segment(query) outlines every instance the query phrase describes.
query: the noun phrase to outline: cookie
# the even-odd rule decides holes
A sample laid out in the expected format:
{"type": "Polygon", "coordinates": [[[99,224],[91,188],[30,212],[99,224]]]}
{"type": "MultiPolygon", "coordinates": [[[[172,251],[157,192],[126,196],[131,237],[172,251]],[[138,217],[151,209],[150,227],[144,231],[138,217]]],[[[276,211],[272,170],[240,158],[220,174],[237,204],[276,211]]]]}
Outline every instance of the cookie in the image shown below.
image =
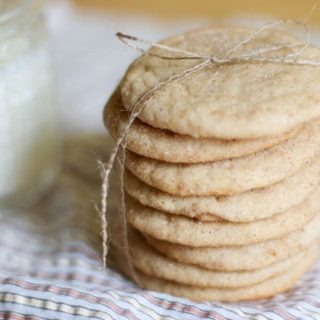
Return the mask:
{"type": "Polygon", "coordinates": [[[197,247],[210,246],[221,246],[244,245],[257,243],[281,237],[289,233],[302,227],[315,216],[316,212],[320,209],[319,196],[320,198],[320,187],[318,187],[304,202],[270,218],[247,223],[215,222],[205,222],[159,211],[142,205],[128,196],[126,198],[126,208],[127,220],[135,229],[161,240],[166,240],[170,242],[197,247]]]}
{"type": "Polygon", "coordinates": [[[126,165],[131,173],[147,184],[160,190],[174,195],[185,196],[195,195],[199,196],[206,195],[227,195],[245,192],[252,189],[265,187],[278,182],[288,177],[296,172],[304,166],[306,162],[310,161],[320,153],[320,121],[318,120],[307,125],[296,135],[290,139],[276,146],[254,154],[240,158],[201,164],[172,164],[143,157],[127,151],[126,165]]]}
{"type": "Polygon", "coordinates": [[[197,286],[184,285],[154,277],[145,274],[141,272],[137,272],[141,286],[150,290],[165,292],[175,296],[184,297],[196,301],[218,301],[231,302],[247,300],[256,300],[271,297],[279,293],[284,292],[292,288],[296,282],[310,267],[314,262],[317,256],[317,246],[313,246],[308,249],[302,259],[286,272],[255,285],[239,288],[205,288],[197,286]]]}
{"type": "Polygon", "coordinates": [[[264,268],[304,251],[314,242],[319,239],[320,221],[320,215],[318,214],[303,227],[280,238],[263,242],[256,244],[243,246],[219,247],[194,247],[176,244],[165,241],[159,240],[150,236],[145,235],[148,244],[166,256],[174,260],[184,263],[197,265],[210,270],[237,271],[249,271],[264,268]]]}
{"type": "Polygon", "coordinates": [[[198,219],[202,221],[217,221],[218,217],[233,222],[248,222],[269,217],[296,205],[301,202],[316,188],[320,181],[320,167],[319,160],[317,159],[312,162],[307,164],[295,174],[284,180],[268,187],[252,190],[239,194],[231,196],[197,196],[181,197],[168,194],[149,186],[141,181],[126,170],[124,187],[127,193],[142,204],[158,210],[198,219]]]}
{"type": "MultiPolygon", "coordinates": [[[[294,256],[265,268],[253,271],[232,272],[224,271],[214,271],[190,264],[181,263],[168,258],[152,249],[137,232],[132,232],[129,238],[131,257],[133,264],[137,269],[147,275],[183,284],[192,285],[202,287],[225,288],[235,288],[248,286],[260,283],[270,278],[285,272],[294,266],[303,257],[303,253],[301,252],[294,256]]],[[[241,259],[246,260],[245,254],[241,259]]]]}
{"type": "MultiPolygon", "coordinates": [[[[305,122],[320,117],[320,68],[313,66],[266,62],[260,63],[243,62],[239,63],[212,64],[203,69],[193,73],[181,80],[173,82],[154,93],[144,106],[139,116],[143,122],[155,127],[195,137],[214,137],[224,139],[249,139],[282,134],[305,122]]],[[[139,98],[148,90],[168,79],[203,61],[194,59],[168,60],[145,54],[140,57],[129,67],[121,86],[121,95],[125,108],[131,110],[139,98]]],[[[228,51],[255,31],[254,29],[233,27],[214,27],[192,31],[161,41],[161,43],[176,48],[184,49],[203,56],[225,57],[228,51]]],[[[238,57],[254,50],[282,45],[302,43],[283,33],[271,29],[265,31],[231,54],[238,57]]],[[[320,54],[317,48],[310,46],[293,59],[320,61],[320,54]]],[[[268,54],[268,58],[279,57],[298,51],[297,47],[293,49],[278,49],[268,54]]],[[[182,55],[153,47],[149,53],[176,57],[182,55]]]]}
{"type": "MultiPolygon", "coordinates": [[[[136,118],[130,129],[127,139],[126,148],[131,151],[145,157],[172,163],[197,163],[221,160],[239,157],[257,152],[280,143],[294,135],[298,130],[292,130],[286,133],[280,135],[258,139],[234,140],[224,140],[212,138],[204,138],[196,139],[190,136],[175,134],[166,130],[157,129],[143,123],[136,118]]],[[[104,118],[105,124],[111,134],[115,139],[119,138],[125,127],[129,115],[122,105],[119,88],[113,94],[110,99],[104,110],[104,118]]]]}

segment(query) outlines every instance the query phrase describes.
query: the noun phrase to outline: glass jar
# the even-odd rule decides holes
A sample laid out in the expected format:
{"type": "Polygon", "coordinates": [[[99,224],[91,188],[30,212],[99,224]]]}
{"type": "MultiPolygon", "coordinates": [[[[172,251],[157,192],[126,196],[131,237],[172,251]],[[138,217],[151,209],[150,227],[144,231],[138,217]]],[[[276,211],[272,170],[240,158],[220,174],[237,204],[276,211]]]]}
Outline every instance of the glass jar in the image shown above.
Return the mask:
{"type": "Polygon", "coordinates": [[[0,0],[0,206],[30,205],[51,185],[58,170],[60,162],[61,149],[57,117],[56,101],[53,84],[53,74],[48,45],[48,39],[42,13],[42,0],[0,0]]]}

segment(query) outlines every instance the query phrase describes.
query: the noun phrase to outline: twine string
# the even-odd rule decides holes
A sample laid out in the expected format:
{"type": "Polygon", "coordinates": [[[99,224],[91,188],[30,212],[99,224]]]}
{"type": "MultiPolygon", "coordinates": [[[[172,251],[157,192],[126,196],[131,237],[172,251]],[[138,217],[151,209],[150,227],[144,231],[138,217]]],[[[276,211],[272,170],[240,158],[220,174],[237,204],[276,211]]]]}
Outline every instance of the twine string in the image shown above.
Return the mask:
{"type": "Polygon", "coordinates": [[[243,40],[239,42],[220,56],[211,55],[207,56],[155,42],[119,32],[116,35],[121,42],[139,52],[151,56],[166,60],[200,60],[200,62],[160,82],[142,94],[133,105],[128,119],[123,131],[117,140],[107,163],[99,163],[101,171],[102,180],[101,193],[101,201],[100,208],[97,209],[101,219],[103,248],[103,264],[106,268],[106,259],[108,252],[108,204],[109,184],[110,174],[114,165],[116,158],[121,148],[123,154],[120,159],[121,206],[123,211],[122,215],[124,231],[124,245],[131,275],[134,281],[138,281],[131,259],[129,249],[127,235],[127,222],[125,214],[125,207],[123,183],[123,179],[125,156],[125,150],[129,131],[134,121],[139,115],[149,100],[158,92],[164,89],[174,83],[185,79],[191,75],[200,71],[211,65],[217,65],[243,63],[275,63],[291,65],[320,66],[320,61],[316,60],[300,59],[299,58],[303,51],[310,46],[310,31],[307,25],[303,22],[295,20],[280,20],[260,27],[243,40]],[[305,41],[293,44],[278,44],[259,48],[246,52],[237,55],[237,52],[246,45],[251,43],[265,31],[271,31],[278,26],[292,24],[302,28],[305,35],[305,41]],[[285,49],[291,49],[289,52],[280,56],[269,56],[267,55],[285,49]],[[162,53],[156,53],[143,48],[143,45],[153,48],[161,49],[162,53]],[[170,53],[175,55],[170,57],[170,53]]]}

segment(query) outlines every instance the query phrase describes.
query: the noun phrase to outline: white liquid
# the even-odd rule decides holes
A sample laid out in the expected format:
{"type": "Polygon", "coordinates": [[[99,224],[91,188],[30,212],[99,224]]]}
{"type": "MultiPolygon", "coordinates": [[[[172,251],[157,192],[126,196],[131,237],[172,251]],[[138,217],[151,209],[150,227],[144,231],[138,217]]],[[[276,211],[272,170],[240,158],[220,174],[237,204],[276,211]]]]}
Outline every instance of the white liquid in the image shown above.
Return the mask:
{"type": "MultiPolygon", "coordinates": [[[[26,34],[8,39],[0,44],[0,205],[17,203],[22,204],[30,202],[51,183],[59,166],[60,154],[59,131],[57,126],[56,101],[54,97],[50,59],[43,28],[41,28],[34,34],[26,34]]],[[[41,27],[40,21],[38,27],[41,27]]]]}

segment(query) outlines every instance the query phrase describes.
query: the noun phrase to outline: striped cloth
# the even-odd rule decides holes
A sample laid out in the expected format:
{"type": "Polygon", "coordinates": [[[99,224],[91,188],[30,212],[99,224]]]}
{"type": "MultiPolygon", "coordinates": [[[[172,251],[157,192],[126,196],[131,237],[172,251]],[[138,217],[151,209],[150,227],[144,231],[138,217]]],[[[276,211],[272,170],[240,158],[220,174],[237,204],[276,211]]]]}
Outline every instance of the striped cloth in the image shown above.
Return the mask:
{"type": "MultiPolygon", "coordinates": [[[[93,207],[93,201],[98,200],[99,188],[98,172],[95,168],[95,158],[97,154],[102,154],[108,143],[104,137],[89,137],[66,140],[66,147],[64,168],[56,184],[38,206],[29,211],[1,212],[0,223],[0,244],[0,319],[129,319],[133,320],[152,319],[254,319],[261,320],[298,319],[309,320],[320,319],[320,261],[298,284],[294,290],[269,301],[233,304],[224,304],[215,302],[205,303],[194,303],[185,299],[174,297],[166,294],[142,290],[113,270],[102,271],[100,253],[99,221],[93,207]]],[[[116,202],[112,202],[111,210],[115,210],[116,202]]]]}
{"type": "MultiPolygon", "coordinates": [[[[141,18],[124,20],[109,18],[93,13],[81,12],[73,8],[69,0],[57,0],[49,2],[48,16],[54,50],[55,66],[57,74],[59,98],[63,107],[62,113],[67,135],[64,168],[56,184],[40,204],[28,211],[0,211],[0,319],[130,319],[134,320],[155,319],[212,319],[221,320],[225,319],[288,320],[294,319],[311,320],[320,319],[320,261],[306,274],[293,291],[268,301],[236,304],[208,303],[194,303],[184,299],[170,296],[166,294],[142,290],[112,270],[103,271],[101,267],[100,251],[99,222],[93,207],[99,193],[99,175],[94,159],[106,157],[106,141],[101,118],[103,105],[125,68],[132,59],[132,53],[125,50],[114,38],[115,31],[127,31],[153,40],[184,27],[169,25],[165,27],[145,22],[141,18]]],[[[112,207],[118,206],[114,200],[112,207]]]]}

